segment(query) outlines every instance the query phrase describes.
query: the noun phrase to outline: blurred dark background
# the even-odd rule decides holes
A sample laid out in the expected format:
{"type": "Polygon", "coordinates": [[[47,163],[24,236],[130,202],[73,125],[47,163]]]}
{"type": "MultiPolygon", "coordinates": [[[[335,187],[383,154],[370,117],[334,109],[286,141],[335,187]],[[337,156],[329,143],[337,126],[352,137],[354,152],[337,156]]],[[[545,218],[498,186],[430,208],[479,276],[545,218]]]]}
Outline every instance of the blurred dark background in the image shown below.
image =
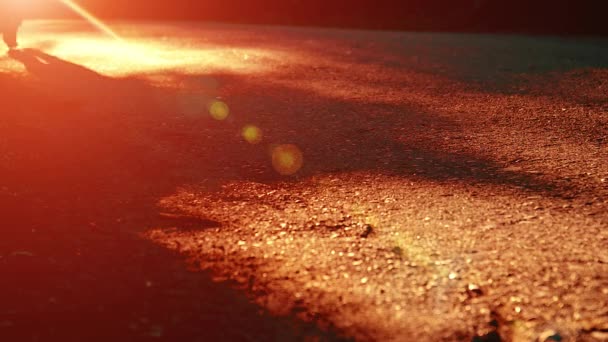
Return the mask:
{"type": "MultiPolygon", "coordinates": [[[[321,26],[391,30],[501,32],[549,34],[581,34],[608,35],[608,25],[605,21],[608,0],[402,0],[180,0],[78,0],[76,1],[103,18],[183,20],[198,20],[261,24],[321,26]]],[[[52,14],[61,16],[66,14],[56,7],[52,14]]]]}

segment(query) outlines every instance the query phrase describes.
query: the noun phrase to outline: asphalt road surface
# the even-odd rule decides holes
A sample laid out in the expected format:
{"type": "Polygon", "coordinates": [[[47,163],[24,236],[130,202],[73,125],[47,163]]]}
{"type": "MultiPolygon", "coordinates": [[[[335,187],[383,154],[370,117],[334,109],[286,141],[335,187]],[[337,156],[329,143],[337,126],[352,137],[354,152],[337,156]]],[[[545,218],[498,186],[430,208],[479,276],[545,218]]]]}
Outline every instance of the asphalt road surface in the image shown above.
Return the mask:
{"type": "Polygon", "coordinates": [[[264,341],[311,340],[410,341],[608,341],[608,41],[604,39],[357,31],[187,23],[111,23],[123,40],[108,38],[82,22],[37,21],[24,24],[21,37],[23,49],[0,57],[0,341],[264,341]]]}

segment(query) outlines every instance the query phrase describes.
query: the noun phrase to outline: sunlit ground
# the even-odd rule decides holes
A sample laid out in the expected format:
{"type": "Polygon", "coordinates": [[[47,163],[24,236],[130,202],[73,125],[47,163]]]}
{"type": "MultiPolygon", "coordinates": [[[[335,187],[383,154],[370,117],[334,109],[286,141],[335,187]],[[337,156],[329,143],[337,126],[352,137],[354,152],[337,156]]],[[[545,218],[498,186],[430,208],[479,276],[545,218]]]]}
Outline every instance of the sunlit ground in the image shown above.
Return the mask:
{"type": "MultiPolygon", "coordinates": [[[[83,66],[107,76],[120,77],[139,75],[157,75],[162,74],[168,77],[171,73],[186,74],[195,74],[219,72],[244,73],[258,73],[264,71],[286,57],[285,53],[266,49],[246,48],[235,46],[220,46],[196,40],[205,38],[181,33],[174,30],[166,34],[161,34],[152,29],[137,30],[131,29],[129,25],[114,25],[113,27],[123,39],[117,40],[81,21],[27,21],[20,30],[20,45],[27,48],[40,49],[51,55],[83,66]]],[[[0,70],[22,71],[23,67],[17,62],[3,58],[0,62],[0,70]]]]}

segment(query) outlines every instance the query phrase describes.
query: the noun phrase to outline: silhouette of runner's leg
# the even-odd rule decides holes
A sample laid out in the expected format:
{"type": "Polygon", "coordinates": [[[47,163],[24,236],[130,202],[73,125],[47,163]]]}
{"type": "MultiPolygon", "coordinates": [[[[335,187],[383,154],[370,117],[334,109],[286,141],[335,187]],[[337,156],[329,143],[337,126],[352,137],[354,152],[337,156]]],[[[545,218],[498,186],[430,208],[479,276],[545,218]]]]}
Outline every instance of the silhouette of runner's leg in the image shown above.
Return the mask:
{"type": "Polygon", "coordinates": [[[2,31],[3,39],[6,45],[10,48],[15,48],[18,46],[17,37],[17,32],[19,28],[20,24],[20,22],[15,22],[3,26],[2,31]]]}

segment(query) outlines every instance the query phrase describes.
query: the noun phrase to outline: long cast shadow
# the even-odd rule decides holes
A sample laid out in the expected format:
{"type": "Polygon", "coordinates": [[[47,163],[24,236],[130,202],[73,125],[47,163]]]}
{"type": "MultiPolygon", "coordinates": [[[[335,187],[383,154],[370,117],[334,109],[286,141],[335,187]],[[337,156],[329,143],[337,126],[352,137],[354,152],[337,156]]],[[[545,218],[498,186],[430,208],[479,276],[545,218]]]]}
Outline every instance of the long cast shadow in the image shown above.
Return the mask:
{"type": "Polygon", "coordinates": [[[141,81],[112,79],[80,66],[35,50],[26,50],[11,54],[30,72],[27,79],[23,81],[11,77],[0,76],[0,92],[11,97],[3,97],[5,125],[0,126],[2,133],[0,172],[1,230],[4,237],[0,242],[0,274],[0,335],[3,340],[35,341],[130,340],[206,341],[211,340],[249,341],[258,340],[297,340],[314,337],[329,340],[343,339],[332,328],[322,329],[312,322],[303,322],[290,317],[274,317],[253,302],[235,284],[214,282],[210,274],[187,270],[181,257],[140,238],[138,233],[149,227],[193,227],[197,229],[219,229],[219,222],[185,222],[182,218],[159,214],[155,201],[187,180],[174,172],[170,154],[161,156],[140,133],[128,116],[134,102],[144,114],[139,123],[151,120],[156,124],[168,119],[154,103],[157,90],[141,81]]]}

